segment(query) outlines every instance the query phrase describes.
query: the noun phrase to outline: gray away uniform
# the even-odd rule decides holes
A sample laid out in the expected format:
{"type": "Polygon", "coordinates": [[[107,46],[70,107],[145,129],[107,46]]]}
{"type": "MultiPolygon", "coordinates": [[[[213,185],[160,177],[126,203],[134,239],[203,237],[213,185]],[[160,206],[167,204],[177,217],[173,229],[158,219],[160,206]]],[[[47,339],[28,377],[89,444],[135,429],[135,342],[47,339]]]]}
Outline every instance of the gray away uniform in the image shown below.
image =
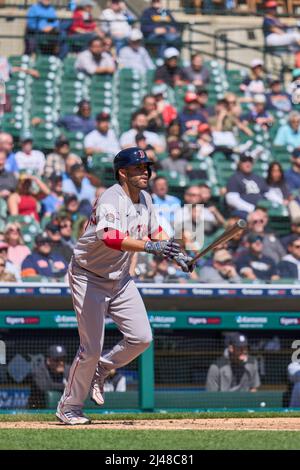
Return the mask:
{"type": "Polygon", "coordinates": [[[73,303],[77,317],[80,340],[80,346],[71,368],[67,385],[60,403],[66,409],[76,407],[82,407],[89,391],[96,367],[105,375],[109,370],[121,367],[132,361],[146,349],[152,340],[152,333],[143,301],[129,273],[130,261],[133,254],[108,247],[102,240],[107,229],[120,231],[136,239],[141,239],[157,231],[158,225],[150,195],[144,191],[140,191],[140,204],[134,204],[119,184],[115,184],[104,192],[96,202],[88,225],[85,232],[77,242],[69,268],[69,280],[72,293],[73,303]],[[105,319],[106,315],[110,316],[123,335],[123,340],[105,355],[101,356],[104,337],[105,319]]]}

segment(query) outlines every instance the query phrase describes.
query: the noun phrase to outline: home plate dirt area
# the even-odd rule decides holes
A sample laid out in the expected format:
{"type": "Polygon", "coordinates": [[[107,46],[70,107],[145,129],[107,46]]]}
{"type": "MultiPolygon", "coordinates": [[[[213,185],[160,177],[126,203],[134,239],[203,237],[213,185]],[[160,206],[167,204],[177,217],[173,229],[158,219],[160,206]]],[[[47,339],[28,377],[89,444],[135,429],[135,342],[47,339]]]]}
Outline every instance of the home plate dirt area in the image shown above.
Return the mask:
{"type": "Polygon", "coordinates": [[[0,421],[0,429],[71,429],[103,429],[162,430],[251,430],[274,431],[300,431],[300,418],[288,417],[269,418],[222,418],[196,419],[144,420],[116,420],[112,421],[98,420],[94,420],[91,425],[77,426],[70,426],[54,421],[48,422],[38,421],[24,422],[26,421],[8,422],[0,421]]]}

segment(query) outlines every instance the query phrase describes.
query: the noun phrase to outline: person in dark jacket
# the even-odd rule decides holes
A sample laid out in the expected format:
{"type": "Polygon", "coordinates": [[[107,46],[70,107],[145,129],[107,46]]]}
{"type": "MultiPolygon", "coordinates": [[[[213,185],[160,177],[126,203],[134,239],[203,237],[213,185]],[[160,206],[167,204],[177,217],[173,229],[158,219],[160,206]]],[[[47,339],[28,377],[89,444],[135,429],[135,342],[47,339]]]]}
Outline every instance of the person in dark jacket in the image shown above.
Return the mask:
{"type": "Polygon", "coordinates": [[[167,46],[176,43],[180,38],[179,26],[178,25],[170,10],[162,8],[162,4],[161,0],[151,0],[151,7],[144,10],[141,17],[141,29],[145,39],[159,45],[158,48],[158,54],[161,58],[167,46]]]}
{"type": "Polygon", "coordinates": [[[87,134],[96,128],[96,123],[95,119],[91,115],[91,107],[90,102],[86,100],[83,100],[78,103],[78,110],[76,114],[66,115],[60,118],[57,122],[57,127],[63,127],[66,131],[73,132],[77,132],[75,131],[81,132],[86,135],[87,134]]]}
{"type": "Polygon", "coordinates": [[[62,242],[62,238],[59,225],[50,222],[46,225],[45,229],[47,234],[51,240],[52,244],[52,253],[60,256],[65,259],[65,261],[69,263],[71,259],[73,251],[70,247],[62,242]]]}
{"type": "Polygon", "coordinates": [[[178,118],[181,128],[182,134],[193,135],[198,136],[198,129],[200,124],[206,122],[206,119],[199,109],[198,99],[198,95],[193,92],[187,92],[184,99],[185,103],[183,110],[179,113],[178,118]]]}
{"type": "Polygon", "coordinates": [[[66,357],[67,355],[64,346],[60,345],[53,345],[49,347],[45,360],[34,361],[31,374],[29,381],[31,386],[31,391],[28,404],[29,408],[45,408],[47,405],[47,392],[54,391],[62,392],[67,382],[70,369],[70,366],[66,364],[66,357]]]}
{"type": "Polygon", "coordinates": [[[288,247],[289,254],[285,255],[278,265],[279,274],[281,278],[285,278],[294,279],[300,281],[300,236],[294,235],[290,240],[288,247]]]}
{"type": "Polygon", "coordinates": [[[209,368],[206,381],[206,390],[212,392],[219,391],[223,392],[234,391],[248,391],[255,392],[260,385],[260,379],[258,369],[258,365],[256,359],[249,354],[248,349],[248,342],[245,335],[238,333],[230,334],[223,356],[216,360],[209,368]]]}
{"type": "Polygon", "coordinates": [[[171,87],[180,86],[184,85],[188,81],[186,73],[184,69],[178,65],[179,51],[173,47],[168,47],[164,52],[164,57],[165,61],[163,65],[157,68],[154,78],[155,83],[156,82],[164,83],[171,87]]]}

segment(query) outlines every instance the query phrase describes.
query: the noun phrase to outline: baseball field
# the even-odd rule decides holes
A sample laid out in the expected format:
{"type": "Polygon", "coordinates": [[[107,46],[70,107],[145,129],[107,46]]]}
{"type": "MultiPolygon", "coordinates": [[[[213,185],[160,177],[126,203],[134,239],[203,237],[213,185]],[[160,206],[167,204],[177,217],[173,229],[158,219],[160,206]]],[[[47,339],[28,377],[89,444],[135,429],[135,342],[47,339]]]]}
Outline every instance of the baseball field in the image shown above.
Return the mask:
{"type": "Polygon", "coordinates": [[[232,413],[171,413],[90,415],[93,421],[92,425],[73,427],[64,425],[59,423],[52,414],[28,414],[0,415],[0,449],[13,450],[68,450],[72,449],[97,450],[273,450],[300,450],[300,444],[299,434],[300,428],[300,412],[232,413]]]}

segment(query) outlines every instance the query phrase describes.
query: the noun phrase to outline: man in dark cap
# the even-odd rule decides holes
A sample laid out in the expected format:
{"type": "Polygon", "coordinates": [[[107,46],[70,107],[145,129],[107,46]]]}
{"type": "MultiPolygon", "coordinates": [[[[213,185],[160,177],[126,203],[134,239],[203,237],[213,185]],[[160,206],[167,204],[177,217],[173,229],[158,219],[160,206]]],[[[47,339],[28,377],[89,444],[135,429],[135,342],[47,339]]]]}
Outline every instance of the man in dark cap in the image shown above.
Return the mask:
{"type": "Polygon", "coordinates": [[[60,226],[54,223],[51,222],[46,225],[45,229],[47,234],[51,240],[52,246],[52,253],[57,255],[65,259],[66,262],[69,263],[71,259],[73,251],[70,247],[62,242],[62,239],[60,230],[60,226]]]}
{"type": "Polygon", "coordinates": [[[71,152],[70,147],[70,141],[64,136],[62,135],[56,139],[55,144],[55,148],[53,152],[47,155],[46,159],[46,163],[44,171],[44,177],[49,178],[53,173],[57,173],[61,174],[68,173],[68,168],[76,163],[82,163],[81,158],[77,155],[71,152]]]}
{"type": "Polygon", "coordinates": [[[62,127],[67,131],[74,132],[78,131],[84,133],[82,134],[87,134],[92,131],[95,127],[95,120],[91,114],[91,103],[87,100],[81,100],[78,104],[78,110],[76,114],[72,114],[66,115],[60,118],[57,122],[57,126],[62,127]]]}
{"type": "Polygon", "coordinates": [[[95,153],[101,153],[114,154],[120,152],[120,146],[114,130],[110,128],[110,115],[105,112],[100,112],[96,117],[96,129],[87,134],[84,140],[85,151],[87,155],[91,155],[95,153]]]}
{"type": "Polygon", "coordinates": [[[270,83],[270,92],[266,94],[267,102],[267,109],[273,111],[273,110],[277,111],[281,111],[285,113],[289,113],[292,109],[292,105],[291,98],[289,94],[282,90],[282,85],[280,79],[273,79],[270,83]]]}
{"type": "Polygon", "coordinates": [[[68,378],[70,366],[66,364],[66,359],[67,355],[65,347],[59,344],[49,346],[45,360],[41,359],[33,362],[31,375],[30,378],[31,392],[28,404],[30,408],[45,408],[47,404],[47,392],[52,391],[62,392],[64,388],[68,378]]]}
{"type": "Polygon", "coordinates": [[[226,348],[223,356],[216,360],[209,368],[206,381],[206,390],[214,392],[219,391],[227,392],[230,391],[248,391],[255,392],[260,385],[260,380],[257,362],[255,358],[248,354],[248,342],[246,336],[237,332],[229,335],[225,344],[226,348]]]}

